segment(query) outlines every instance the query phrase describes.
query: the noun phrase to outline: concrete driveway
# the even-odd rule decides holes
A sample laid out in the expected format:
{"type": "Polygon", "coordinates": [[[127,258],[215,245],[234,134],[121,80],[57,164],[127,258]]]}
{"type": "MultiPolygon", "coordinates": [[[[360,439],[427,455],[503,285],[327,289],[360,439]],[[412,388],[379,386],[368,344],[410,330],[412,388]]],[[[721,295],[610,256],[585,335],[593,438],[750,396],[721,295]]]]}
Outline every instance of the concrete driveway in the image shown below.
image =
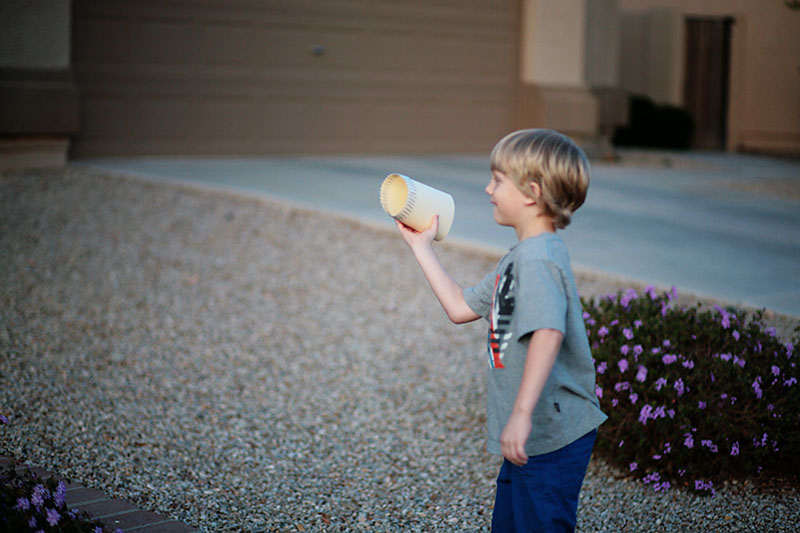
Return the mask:
{"type": "MultiPolygon", "coordinates": [[[[666,288],[675,285],[679,290],[733,304],[767,309],[800,317],[800,162],[763,157],[723,154],[622,151],[617,164],[594,162],[588,200],[574,216],[572,225],[561,233],[570,249],[574,266],[666,288]]],[[[391,227],[393,222],[380,208],[378,197],[381,182],[389,172],[400,172],[453,195],[457,207],[450,239],[503,251],[515,242],[514,231],[494,224],[491,207],[483,191],[489,176],[487,156],[442,155],[438,156],[333,156],[233,158],[123,158],[82,160],[77,163],[168,182],[179,182],[261,196],[346,215],[368,223],[391,227]]]]}

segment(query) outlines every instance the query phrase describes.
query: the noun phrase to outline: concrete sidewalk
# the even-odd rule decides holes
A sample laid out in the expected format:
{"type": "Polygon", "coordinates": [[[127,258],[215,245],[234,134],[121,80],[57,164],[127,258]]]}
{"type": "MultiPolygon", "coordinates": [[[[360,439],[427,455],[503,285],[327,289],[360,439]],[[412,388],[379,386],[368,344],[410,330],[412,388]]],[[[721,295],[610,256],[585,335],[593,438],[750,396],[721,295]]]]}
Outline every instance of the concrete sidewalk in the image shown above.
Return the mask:
{"type": "MultiPolygon", "coordinates": [[[[575,267],[667,288],[674,285],[681,291],[729,303],[800,316],[800,162],[763,157],[712,153],[664,153],[626,150],[617,163],[593,162],[592,183],[586,203],[576,214],[572,225],[561,233],[569,246],[575,267]]],[[[166,182],[176,182],[266,197],[352,217],[368,223],[392,228],[393,221],[379,208],[378,193],[383,178],[390,172],[402,173],[454,195],[457,213],[449,239],[502,251],[516,242],[513,230],[494,224],[492,210],[483,191],[489,177],[488,156],[441,155],[437,156],[329,156],[236,158],[124,158],[83,160],[76,163],[166,182]]]]}

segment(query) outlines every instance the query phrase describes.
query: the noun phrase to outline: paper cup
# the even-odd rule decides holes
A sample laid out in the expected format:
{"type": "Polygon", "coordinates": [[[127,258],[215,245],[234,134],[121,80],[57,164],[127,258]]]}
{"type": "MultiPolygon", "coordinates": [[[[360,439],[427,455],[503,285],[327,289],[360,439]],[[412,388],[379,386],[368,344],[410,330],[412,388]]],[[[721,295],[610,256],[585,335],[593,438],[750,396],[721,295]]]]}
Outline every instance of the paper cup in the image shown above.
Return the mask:
{"type": "Polygon", "coordinates": [[[449,232],[454,218],[455,205],[451,195],[421,183],[401,174],[392,173],[385,178],[380,188],[380,202],[385,212],[396,219],[418,231],[423,231],[430,226],[433,215],[439,214],[439,225],[435,240],[439,241],[445,238],[449,232]]]}

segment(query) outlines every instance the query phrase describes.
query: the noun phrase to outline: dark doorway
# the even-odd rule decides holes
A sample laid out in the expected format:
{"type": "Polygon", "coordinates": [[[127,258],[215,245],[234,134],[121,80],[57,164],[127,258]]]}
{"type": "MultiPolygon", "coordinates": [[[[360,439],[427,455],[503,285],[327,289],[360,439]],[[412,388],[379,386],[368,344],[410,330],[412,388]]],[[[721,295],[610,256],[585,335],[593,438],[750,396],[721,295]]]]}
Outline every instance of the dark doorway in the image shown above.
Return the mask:
{"type": "Polygon", "coordinates": [[[731,30],[734,22],[733,18],[702,18],[688,17],[686,21],[685,71],[684,98],[685,105],[695,120],[695,133],[693,147],[703,149],[722,150],[726,148],[728,122],[730,54],[731,30]]]}

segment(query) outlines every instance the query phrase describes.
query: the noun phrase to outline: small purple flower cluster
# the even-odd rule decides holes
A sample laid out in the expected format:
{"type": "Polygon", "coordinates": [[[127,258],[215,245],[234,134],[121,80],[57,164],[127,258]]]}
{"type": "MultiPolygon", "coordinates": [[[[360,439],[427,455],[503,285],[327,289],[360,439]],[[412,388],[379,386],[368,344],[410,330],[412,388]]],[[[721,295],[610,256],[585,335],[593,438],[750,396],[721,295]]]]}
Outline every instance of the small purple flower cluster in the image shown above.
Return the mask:
{"type": "MultiPolygon", "coordinates": [[[[14,531],[27,530],[37,532],[48,530],[67,531],[76,531],[75,527],[81,525],[84,532],[87,527],[94,527],[94,533],[104,533],[104,528],[98,522],[90,520],[86,514],[76,509],[68,509],[66,503],[66,483],[60,480],[56,482],[52,478],[42,480],[28,470],[19,473],[13,464],[4,473],[0,473],[0,528],[4,531],[14,531]]],[[[3,415],[2,423],[7,425],[8,419],[3,415]]],[[[113,533],[122,533],[118,527],[113,533]]]]}
{"type": "Polygon", "coordinates": [[[796,386],[798,376],[793,343],[781,343],[774,329],[761,326],[759,313],[750,323],[745,321],[746,313],[716,306],[711,310],[677,308],[677,292],[675,288],[661,296],[649,285],[641,298],[633,288],[585,303],[583,316],[597,371],[596,395],[610,419],[600,429],[597,450],[659,492],[677,485],[714,496],[713,480],[757,474],[765,469],[785,468],[781,463],[800,455],[800,449],[782,451],[781,444],[797,447],[797,439],[787,441],[787,437],[800,422],[800,395],[787,389],[796,386]],[[673,448],[671,443],[677,434],[682,444],[673,448]]]}

